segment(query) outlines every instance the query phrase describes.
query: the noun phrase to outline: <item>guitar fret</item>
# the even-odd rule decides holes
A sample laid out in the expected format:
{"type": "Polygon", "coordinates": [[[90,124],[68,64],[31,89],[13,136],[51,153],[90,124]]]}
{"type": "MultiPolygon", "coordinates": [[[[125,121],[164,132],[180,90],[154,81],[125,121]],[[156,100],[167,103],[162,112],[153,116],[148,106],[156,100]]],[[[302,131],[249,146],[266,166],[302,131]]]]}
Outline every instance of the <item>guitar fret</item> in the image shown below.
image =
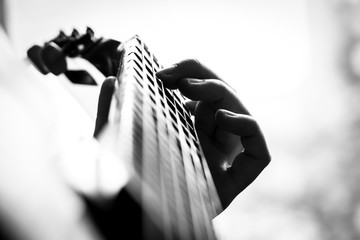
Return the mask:
{"type": "Polygon", "coordinates": [[[121,132],[131,133],[132,145],[127,149],[121,148],[125,151],[131,151],[134,158],[133,166],[137,175],[134,179],[136,186],[141,187],[137,190],[133,187],[134,196],[140,197],[143,208],[163,233],[163,239],[216,239],[211,220],[216,216],[217,209],[220,203],[198,140],[189,111],[184,104],[185,99],[178,90],[171,90],[164,88],[162,81],[155,76],[155,72],[162,68],[158,61],[139,37],[136,36],[123,44],[124,58],[118,77],[121,81],[117,99],[124,102],[118,105],[124,107],[118,111],[123,116],[130,113],[124,111],[131,108],[133,113],[125,119],[132,118],[132,130],[128,129],[126,121],[119,119],[121,132]]]}
{"type": "Polygon", "coordinates": [[[164,222],[168,224],[172,229],[167,230],[170,232],[175,231],[174,235],[178,233],[177,226],[178,228],[177,215],[176,210],[177,208],[175,204],[175,195],[173,189],[173,184],[172,169],[171,164],[169,160],[168,144],[165,139],[159,139],[160,153],[160,157],[161,175],[162,183],[165,187],[162,192],[163,200],[162,200],[165,210],[165,216],[167,218],[164,222]],[[170,216],[167,216],[166,213],[169,213],[170,216]]]}

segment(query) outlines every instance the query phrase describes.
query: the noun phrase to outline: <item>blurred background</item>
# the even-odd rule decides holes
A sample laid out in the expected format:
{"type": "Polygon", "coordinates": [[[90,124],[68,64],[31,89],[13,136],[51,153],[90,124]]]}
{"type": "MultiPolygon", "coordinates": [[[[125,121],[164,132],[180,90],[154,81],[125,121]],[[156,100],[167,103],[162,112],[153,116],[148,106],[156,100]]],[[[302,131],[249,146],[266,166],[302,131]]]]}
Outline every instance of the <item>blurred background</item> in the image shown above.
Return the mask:
{"type": "MultiPolygon", "coordinates": [[[[256,181],[234,200],[230,207],[213,221],[220,240],[251,239],[334,240],[360,240],[360,163],[358,163],[360,151],[360,47],[359,43],[360,29],[360,0],[234,0],[155,0],[151,1],[139,0],[76,0],[11,0],[0,6],[6,9],[4,18],[7,23],[7,31],[18,57],[25,58],[27,49],[35,44],[42,44],[54,37],[62,30],[70,34],[73,28],[83,32],[88,25],[95,31],[95,35],[124,41],[136,34],[140,35],[165,67],[186,58],[197,58],[237,89],[239,96],[261,125],[267,139],[273,160],[256,181]]],[[[96,110],[97,90],[90,94],[83,92],[89,104],[82,103],[91,112],[96,110]]],[[[91,124],[88,130],[92,133],[91,124]]]]}

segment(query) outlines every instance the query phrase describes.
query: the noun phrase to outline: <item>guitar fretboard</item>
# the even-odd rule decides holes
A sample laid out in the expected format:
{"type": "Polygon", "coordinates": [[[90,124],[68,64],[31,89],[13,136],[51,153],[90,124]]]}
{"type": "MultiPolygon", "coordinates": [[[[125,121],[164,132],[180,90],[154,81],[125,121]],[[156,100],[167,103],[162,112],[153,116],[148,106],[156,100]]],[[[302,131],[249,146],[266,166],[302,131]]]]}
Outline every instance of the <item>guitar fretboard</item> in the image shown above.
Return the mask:
{"type": "MultiPolygon", "coordinates": [[[[170,90],[165,88],[160,80],[155,76],[156,72],[162,68],[155,56],[137,35],[122,44],[121,49],[122,55],[121,62],[117,77],[119,81],[115,96],[117,105],[115,120],[117,127],[119,141],[119,153],[122,159],[126,159],[127,163],[130,167],[132,179],[129,189],[132,194],[155,224],[161,230],[164,239],[216,239],[211,220],[215,217],[221,206],[210,172],[198,139],[190,112],[184,104],[185,99],[178,90],[170,90]]],[[[147,238],[151,239],[151,229],[147,238]]]]}

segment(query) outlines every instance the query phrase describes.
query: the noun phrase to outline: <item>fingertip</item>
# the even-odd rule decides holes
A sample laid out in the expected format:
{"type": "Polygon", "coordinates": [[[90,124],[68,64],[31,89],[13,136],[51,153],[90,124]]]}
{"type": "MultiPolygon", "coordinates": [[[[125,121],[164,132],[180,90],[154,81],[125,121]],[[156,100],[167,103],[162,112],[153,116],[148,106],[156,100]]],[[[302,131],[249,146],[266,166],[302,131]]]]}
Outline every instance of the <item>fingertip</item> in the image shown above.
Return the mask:
{"type": "Polygon", "coordinates": [[[215,114],[215,118],[219,126],[220,127],[225,130],[232,133],[236,134],[240,136],[248,136],[256,134],[260,132],[261,132],[260,128],[257,122],[252,116],[245,114],[234,113],[234,112],[224,109],[219,109],[215,114]]]}
{"type": "Polygon", "coordinates": [[[106,102],[110,101],[109,99],[112,95],[115,89],[115,87],[116,77],[110,76],[105,79],[101,86],[99,96],[99,104],[101,105],[104,101],[106,102]]]}
{"type": "Polygon", "coordinates": [[[225,116],[224,110],[222,109],[218,109],[215,113],[215,118],[217,121],[221,120],[219,121],[223,120],[223,119],[225,116]]]}
{"type": "Polygon", "coordinates": [[[109,113],[112,96],[115,90],[115,82],[117,78],[113,76],[108,76],[104,81],[101,86],[100,92],[99,94],[97,110],[97,114],[95,122],[95,128],[93,134],[93,135],[96,139],[99,135],[101,131],[106,124],[108,120],[109,113]]]}
{"type": "Polygon", "coordinates": [[[194,114],[197,103],[197,101],[187,100],[186,102],[185,100],[185,105],[188,110],[189,110],[192,115],[194,114]]]}
{"type": "Polygon", "coordinates": [[[228,113],[228,111],[224,109],[220,109],[215,112],[215,120],[219,127],[222,129],[227,131],[227,128],[229,124],[228,113]]]}
{"type": "Polygon", "coordinates": [[[199,97],[198,86],[204,81],[202,80],[187,78],[182,78],[184,79],[180,79],[177,84],[180,91],[185,96],[191,98],[189,99],[197,100],[198,95],[199,97]]]}
{"type": "Polygon", "coordinates": [[[172,66],[165,68],[155,73],[155,76],[163,82],[164,87],[171,89],[173,89],[177,88],[177,81],[178,83],[177,75],[176,70],[177,72],[177,64],[173,64],[172,66]]]}
{"type": "Polygon", "coordinates": [[[177,64],[174,64],[169,67],[165,68],[164,68],[160,70],[155,73],[156,76],[161,79],[163,78],[167,78],[173,76],[177,68],[177,64]]]}
{"type": "Polygon", "coordinates": [[[157,72],[156,76],[161,79],[162,78],[177,78],[179,79],[189,77],[201,79],[219,79],[219,77],[206,67],[202,64],[196,59],[185,59],[169,67],[163,69],[157,72]]]}
{"type": "Polygon", "coordinates": [[[99,95],[98,99],[97,116],[97,122],[99,122],[101,126],[102,125],[106,122],[108,115],[110,107],[112,97],[115,90],[115,85],[116,77],[112,76],[106,78],[102,84],[99,95]]]}
{"type": "Polygon", "coordinates": [[[228,110],[224,109],[218,109],[215,114],[215,118],[218,120],[222,121],[230,117],[236,117],[237,115],[237,114],[228,110]]]}
{"type": "Polygon", "coordinates": [[[108,89],[112,89],[115,85],[116,77],[112,76],[110,76],[106,78],[102,84],[102,88],[105,89],[103,88],[108,89]]]}

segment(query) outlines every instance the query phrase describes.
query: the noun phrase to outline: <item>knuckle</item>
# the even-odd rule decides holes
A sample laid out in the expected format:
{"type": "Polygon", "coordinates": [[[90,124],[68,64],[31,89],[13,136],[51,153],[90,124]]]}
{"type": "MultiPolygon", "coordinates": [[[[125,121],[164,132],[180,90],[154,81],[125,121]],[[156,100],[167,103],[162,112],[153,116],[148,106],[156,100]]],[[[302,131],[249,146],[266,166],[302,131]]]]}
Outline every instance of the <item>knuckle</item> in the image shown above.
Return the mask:
{"type": "Polygon", "coordinates": [[[272,162],[272,157],[270,153],[268,148],[267,147],[266,145],[265,148],[264,154],[262,158],[262,162],[264,163],[264,167],[265,167],[270,164],[271,160],[272,162]]]}
{"type": "Polygon", "coordinates": [[[265,156],[264,161],[266,165],[265,165],[266,167],[269,163],[270,165],[270,162],[272,161],[272,157],[269,152],[266,157],[265,156]]]}
{"type": "Polygon", "coordinates": [[[256,132],[258,134],[264,135],[263,134],[263,133],[261,129],[260,125],[257,120],[253,117],[251,116],[252,121],[253,125],[253,129],[255,133],[256,132]]]}
{"type": "Polygon", "coordinates": [[[182,69],[189,71],[189,70],[194,71],[199,71],[197,70],[202,69],[202,65],[199,60],[198,60],[194,58],[189,58],[191,59],[187,59],[181,62],[179,65],[182,66],[182,69]]]}
{"type": "Polygon", "coordinates": [[[217,91],[221,92],[223,94],[227,93],[225,92],[230,92],[231,90],[224,82],[218,79],[206,79],[205,81],[208,85],[209,86],[217,91]]]}
{"type": "Polygon", "coordinates": [[[187,59],[187,61],[190,65],[194,66],[198,66],[198,67],[202,66],[202,65],[199,60],[195,58],[190,58],[192,59],[187,59]]]}

